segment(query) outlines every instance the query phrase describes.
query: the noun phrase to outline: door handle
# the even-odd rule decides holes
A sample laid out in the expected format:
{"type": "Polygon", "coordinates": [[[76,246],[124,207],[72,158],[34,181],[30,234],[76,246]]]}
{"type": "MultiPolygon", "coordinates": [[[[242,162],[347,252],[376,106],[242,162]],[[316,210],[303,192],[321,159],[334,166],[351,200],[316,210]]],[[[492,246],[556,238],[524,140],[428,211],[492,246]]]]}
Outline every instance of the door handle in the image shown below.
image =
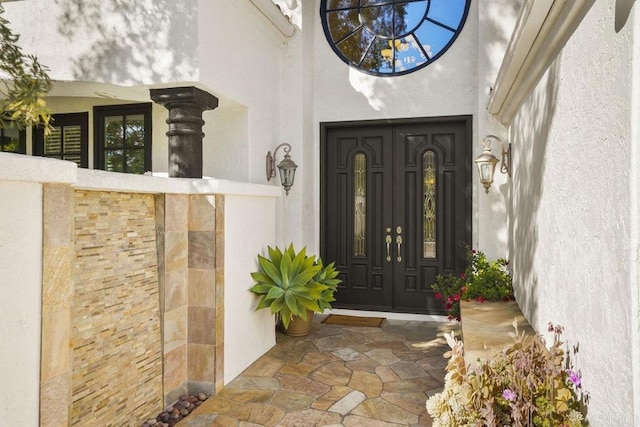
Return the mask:
{"type": "Polygon", "coordinates": [[[401,234],[402,233],[402,229],[399,225],[396,230],[397,234],[398,234],[396,238],[397,250],[397,262],[402,262],[401,252],[401,248],[403,241],[401,234]]]}
{"type": "Polygon", "coordinates": [[[386,258],[387,262],[391,262],[391,248],[392,238],[390,232],[391,234],[391,228],[386,228],[387,235],[385,240],[386,244],[386,248],[387,254],[386,258]]]}

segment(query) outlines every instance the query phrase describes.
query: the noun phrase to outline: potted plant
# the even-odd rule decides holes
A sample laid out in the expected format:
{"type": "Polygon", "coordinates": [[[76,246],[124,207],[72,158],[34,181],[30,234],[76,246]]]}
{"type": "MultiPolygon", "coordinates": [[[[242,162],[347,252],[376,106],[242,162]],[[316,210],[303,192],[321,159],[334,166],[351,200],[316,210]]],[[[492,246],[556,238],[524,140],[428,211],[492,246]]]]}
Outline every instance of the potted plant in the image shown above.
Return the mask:
{"type": "Polygon", "coordinates": [[[435,292],[435,298],[443,300],[450,321],[455,319],[460,322],[460,301],[476,301],[481,302],[490,301],[513,300],[513,294],[512,279],[507,269],[508,261],[503,258],[493,261],[489,261],[483,252],[476,250],[468,250],[467,255],[468,261],[466,271],[458,275],[437,276],[432,288],[435,292]]]}
{"type": "Polygon", "coordinates": [[[334,294],[340,281],[337,277],[338,273],[334,267],[334,263],[325,266],[320,258],[313,255],[307,256],[305,248],[296,253],[292,243],[284,252],[277,248],[268,247],[268,258],[258,255],[259,271],[250,274],[256,283],[250,288],[251,292],[261,296],[256,309],[270,308],[271,313],[278,316],[286,334],[294,336],[302,336],[309,333],[314,312],[322,312],[326,309],[331,307],[330,303],[335,301],[334,294]]]}

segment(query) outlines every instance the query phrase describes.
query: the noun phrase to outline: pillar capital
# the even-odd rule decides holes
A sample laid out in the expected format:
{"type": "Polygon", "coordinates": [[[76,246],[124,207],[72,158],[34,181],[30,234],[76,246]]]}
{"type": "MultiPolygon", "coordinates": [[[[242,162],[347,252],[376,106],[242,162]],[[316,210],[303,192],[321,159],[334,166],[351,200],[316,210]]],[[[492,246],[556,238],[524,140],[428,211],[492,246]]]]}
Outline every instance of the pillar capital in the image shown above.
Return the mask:
{"type": "Polygon", "coordinates": [[[203,111],[214,109],[218,107],[218,98],[211,94],[194,86],[187,87],[180,87],[156,89],[150,89],[150,97],[155,102],[170,108],[170,104],[181,103],[188,104],[194,107],[198,107],[203,111]]]}
{"type": "Polygon", "coordinates": [[[218,105],[218,98],[213,95],[193,86],[188,87],[181,87],[157,89],[150,89],[150,96],[153,101],[166,107],[169,112],[166,122],[170,126],[167,132],[169,152],[169,163],[168,168],[170,177],[187,178],[202,178],[203,161],[202,148],[204,134],[202,130],[204,123],[202,116],[203,111],[215,109],[218,105]]]}

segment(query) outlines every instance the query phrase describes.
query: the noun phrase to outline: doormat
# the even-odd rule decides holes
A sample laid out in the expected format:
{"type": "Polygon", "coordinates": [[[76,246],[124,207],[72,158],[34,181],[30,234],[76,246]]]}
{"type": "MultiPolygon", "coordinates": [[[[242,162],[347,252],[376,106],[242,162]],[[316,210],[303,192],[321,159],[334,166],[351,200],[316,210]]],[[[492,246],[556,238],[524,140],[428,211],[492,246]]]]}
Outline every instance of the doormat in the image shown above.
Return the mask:
{"type": "Polygon", "coordinates": [[[329,325],[358,326],[356,327],[381,327],[385,320],[385,318],[375,317],[363,317],[331,314],[325,318],[322,323],[329,325]]]}

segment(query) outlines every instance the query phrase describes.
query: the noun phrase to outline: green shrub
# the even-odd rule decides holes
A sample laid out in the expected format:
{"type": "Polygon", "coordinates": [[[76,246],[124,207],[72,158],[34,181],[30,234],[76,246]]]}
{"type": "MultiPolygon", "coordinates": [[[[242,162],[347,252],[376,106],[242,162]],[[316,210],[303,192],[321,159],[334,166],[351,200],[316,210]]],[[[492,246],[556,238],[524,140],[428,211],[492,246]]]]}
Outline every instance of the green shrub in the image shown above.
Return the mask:
{"type": "Polygon", "coordinates": [[[444,276],[438,275],[432,289],[436,292],[435,297],[442,300],[448,312],[449,320],[460,320],[460,300],[473,300],[481,302],[486,300],[495,301],[513,299],[512,279],[507,269],[508,261],[503,258],[490,262],[482,251],[470,250],[466,253],[468,262],[465,272],[457,276],[453,275],[444,276]]]}

